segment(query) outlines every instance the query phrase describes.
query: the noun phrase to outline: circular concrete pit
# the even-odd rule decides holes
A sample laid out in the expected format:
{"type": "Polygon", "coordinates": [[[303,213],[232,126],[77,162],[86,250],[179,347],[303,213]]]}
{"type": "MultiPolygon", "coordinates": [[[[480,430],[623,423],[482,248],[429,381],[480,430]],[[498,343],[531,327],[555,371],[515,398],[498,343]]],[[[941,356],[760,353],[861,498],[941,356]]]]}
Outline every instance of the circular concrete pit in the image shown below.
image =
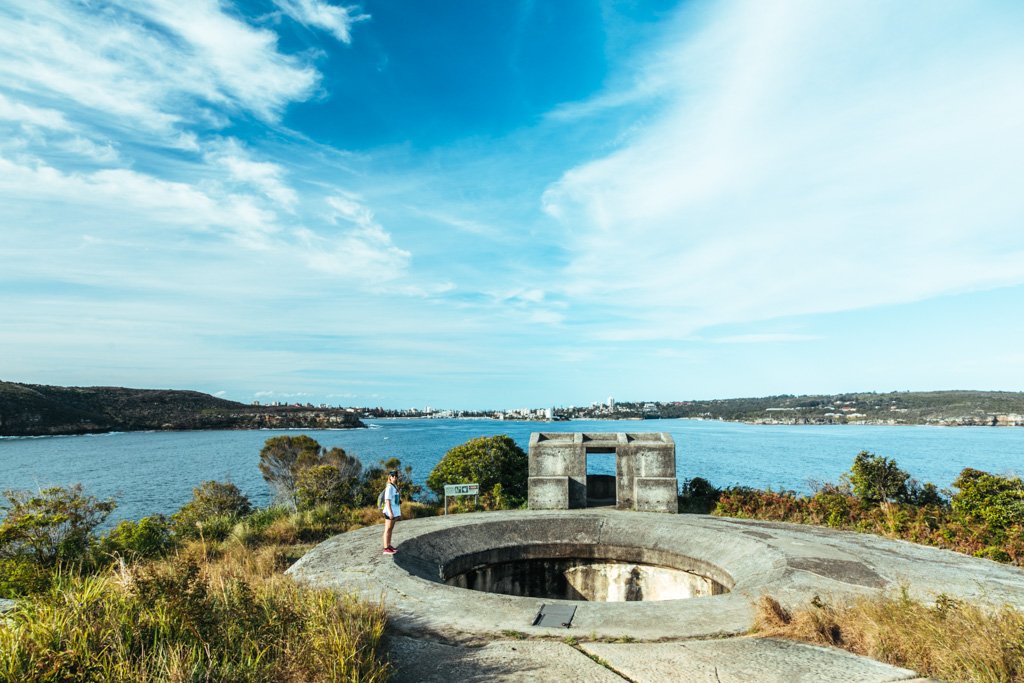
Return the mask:
{"type": "Polygon", "coordinates": [[[726,592],[733,580],[715,567],[714,578],[682,567],[693,567],[692,558],[677,558],[667,553],[659,553],[659,565],[649,564],[639,558],[646,554],[634,547],[557,544],[536,544],[517,547],[501,547],[457,557],[441,568],[440,575],[447,585],[473,590],[514,596],[579,601],[622,602],[673,600],[716,595],[726,592]]]}
{"type": "Polygon", "coordinates": [[[1011,567],[932,548],[866,535],[805,526],[711,517],[604,510],[481,512],[400,522],[395,530],[398,555],[381,555],[380,527],[365,528],[331,538],[304,555],[287,573],[297,580],[385,602],[394,629],[416,635],[431,633],[452,640],[491,638],[512,632],[559,636],[559,630],[533,625],[542,606],[567,605],[575,609],[570,628],[586,637],[649,640],[734,635],[750,630],[757,598],[766,593],[791,606],[808,603],[814,596],[829,601],[906,586],[913,596],[928,600],[939,594],[1024,607],[1024,572],[1011,567]]]}

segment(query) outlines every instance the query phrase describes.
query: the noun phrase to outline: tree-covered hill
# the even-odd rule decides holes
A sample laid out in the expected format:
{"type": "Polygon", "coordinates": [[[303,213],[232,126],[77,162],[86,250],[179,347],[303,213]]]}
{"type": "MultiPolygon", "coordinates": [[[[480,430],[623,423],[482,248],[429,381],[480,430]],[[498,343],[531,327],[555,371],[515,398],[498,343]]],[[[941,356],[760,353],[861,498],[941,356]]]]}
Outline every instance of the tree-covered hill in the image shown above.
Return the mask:
{"type": "Polygon", "coordinates": [[[64,387],[0,382],[0,436],[18,436],[91,433],[117,431],[272,428],[339,428],[364,426],[356,413],[338,408],[314,408],[306,406],[254,406],[226,400],[195,391],[135,389],[118,387],[64,387]]]}
{"type": "Polygon", "coordinates": [[[999,425],[1024,425],[1024,392],[974,391],[932,391],[928,392],[854,393],[827,395],[785,395],[751,398],[640,403],[620,403],[614,408],[619,417],[633,413],[637,416],[671,418],[702,418],[774,424],[840,424],[855,423],[878,424],[999,425]]]}

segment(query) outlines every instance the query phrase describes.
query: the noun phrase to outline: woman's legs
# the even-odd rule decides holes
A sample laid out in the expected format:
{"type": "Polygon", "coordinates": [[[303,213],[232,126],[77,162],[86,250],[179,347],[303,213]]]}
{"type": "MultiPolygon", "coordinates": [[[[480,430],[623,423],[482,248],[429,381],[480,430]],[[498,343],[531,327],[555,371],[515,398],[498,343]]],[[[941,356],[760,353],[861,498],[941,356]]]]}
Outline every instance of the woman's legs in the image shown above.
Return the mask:
{"type": "Polygon", "coordinates": [[[395,522],[395,520],[391,518],[385,518],[383,536],[383,546],[385,549],[391,547],[391,541],[392,533],[395,522]]]}

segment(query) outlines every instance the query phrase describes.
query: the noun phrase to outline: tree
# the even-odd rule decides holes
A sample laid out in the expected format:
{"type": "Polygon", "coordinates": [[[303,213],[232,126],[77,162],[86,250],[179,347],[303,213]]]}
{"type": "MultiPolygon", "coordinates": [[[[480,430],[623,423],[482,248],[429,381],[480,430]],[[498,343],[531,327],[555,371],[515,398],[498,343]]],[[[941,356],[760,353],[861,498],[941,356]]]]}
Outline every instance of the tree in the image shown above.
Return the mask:
{"type": "Polygon", "coordinates": [[[101,500],[85,494],[81,483],[67,487],[50,487],[35,493],[27,491],[5,491],[7,513],[0,525],[0,559],[25,558],[41,566],[49,567],[64,561],[75,561],[83,559],[94,540],[93,530],[103,522],[117,506],[113,499],[101,500]]]}
{"type": "Polygon", "coordinates": [[[251,512],[252,508],[251,502],[233,483],[213,481],[204,482],[193,490],[193,499],[187,503],[177,512],[171,515],[176,533],[184,537],[194,537],[199,535],[210,522],[222,522],[217,531],[224,531],[225,523],[232,523],[251,512]]]}
{"type": "Polygon", "coordinates": [[[908,483],[910,475],[898,467],[895,460],[862,450],[856,457],[850,471],[847,476],[852,487],[854,495],[865,503],[872,504],[886,503],[895,501],[906,502],[909,496],[908,483]]]}
{"type": "Polygon", "coordinates": [[[528,455],[506,434],[497,436],[475,438],[448,451],[427,478],[427,484],[436,494],[441,495],[445,484],[464,483],[478,483],[482,493],[493,493],[494,486],[501,483],[501,493],[512,506],[527,498],[528,490],[528,455]]]}
{"type": "Polygon", "coordinates": [[[294,437],[290,436],[272,437],[266,441],[260,453],[259,469],[264,479],[276,492],[278,496],[294,504],[295,480],[300,470],[315,463],[318,459],[321,448],[320,444],[306,434],[294,437]]]}
{"type": "Polygon", "coordinates": [[[358,479],[362,469],[360,461],[340,448],[324,449],[317,441],[305,435],[295,437],[287,436],[273,437],[267,440],[260,454],[259,468],[264,478],[276,492],[278,497],[293,504],[297,504],[296,487],[301,473],[306,469],[322,466],[329,466],[337,469],[337,475],[328,475],[341,480],[358,479]]]}

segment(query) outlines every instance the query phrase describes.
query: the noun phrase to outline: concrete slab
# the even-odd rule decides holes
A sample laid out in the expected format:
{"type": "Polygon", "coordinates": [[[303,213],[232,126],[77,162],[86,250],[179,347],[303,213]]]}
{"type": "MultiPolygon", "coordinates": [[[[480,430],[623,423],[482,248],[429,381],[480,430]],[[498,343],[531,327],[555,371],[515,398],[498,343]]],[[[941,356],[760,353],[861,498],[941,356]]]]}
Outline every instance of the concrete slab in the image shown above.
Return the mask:
{"type": "Polygon", "coordinates": [[[399,522],[394,533],[399,555],[381,556],[378,528],[367,528],[340,535],[317,546],[287,571],[297,580],[356,594],[372,600],[383,599],[397,626],[411,634],[431,633],[445,640],[494,640],[510,629],[534,635],[531,624],[545,599],[500,595],[457,588],[443,583],[446,568],[463,557],[497,548],[511,552],[534,543],[561,557],[584,551],[594,558],[604,553],[634,553],[634,560],[658,566],[681,566],[711,577],[731,589],[727,594],[683,600],[614,603],[578,602],[571,632],[589,640],[629,637],[638,641],[718,637],[745,634],[752,625],[753,605],[761,595],[770,594],[788,607],[803,606],[816,595],[827,601],[897,589],[904,584],[912,596],[927,601],[941,593],[977,602],[1024,607],[1024,572],[1017,568],[942,550],[868,535],[807,526],[691,515],[670,515],[612,510],[522,511],[466,514],[399,522]]]}
{"type": "Polygon", "coordinates": [[[606,662],[612,669],[634,683],[664,683],[671,680],[680,683],[829,683],[881,683],[917,679],[916,673],[838,650],[782,640],[751,638],[732,638],[728,639],[663,643],[618,644],[614,643],[582,643],[582,649],[606,662]]]}
{"type": "Polygon", "coordinates": [[[533,683],[544,680],[568,683],[623,683],[624,679],[567,644],[555,641],[498,641],[477,647],[445,644],[434,641],[398,636],[387,639],[388,659],[396,669],[391,683],[450,683],[454,681],[472,681],[506,683],[533,683]]]}

